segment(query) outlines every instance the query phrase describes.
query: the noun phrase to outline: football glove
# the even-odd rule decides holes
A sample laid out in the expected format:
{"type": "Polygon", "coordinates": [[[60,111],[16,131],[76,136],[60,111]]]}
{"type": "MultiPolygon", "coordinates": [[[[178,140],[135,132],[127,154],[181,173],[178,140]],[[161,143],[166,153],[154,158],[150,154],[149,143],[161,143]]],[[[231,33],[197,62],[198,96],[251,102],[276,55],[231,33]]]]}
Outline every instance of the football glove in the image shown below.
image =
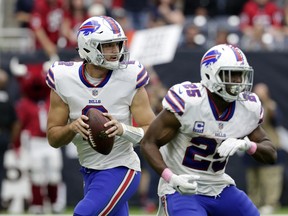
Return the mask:
{"type": "Polygon", "coordinates": [[[257,147],[256,143],[250,141],[248,137],[246,137],[243,139],[229,138],[227,139],[223,142],[221,144],[218,148],[217,151],[221,157],[225,157],[234,155],[236,151],[240,150],[241,151],[247,151],[247,153],[252,154],[256,152],[257,147]]]}
{"type": "Polygon", "coordinates": [[[177,191],[181,194],[196,194],[198,188],[196,180],[200,178],[200,176],[196,175],[191,175],[185,174],[179,175],[173,174],[170,179],[169,184],[177,191]]]}

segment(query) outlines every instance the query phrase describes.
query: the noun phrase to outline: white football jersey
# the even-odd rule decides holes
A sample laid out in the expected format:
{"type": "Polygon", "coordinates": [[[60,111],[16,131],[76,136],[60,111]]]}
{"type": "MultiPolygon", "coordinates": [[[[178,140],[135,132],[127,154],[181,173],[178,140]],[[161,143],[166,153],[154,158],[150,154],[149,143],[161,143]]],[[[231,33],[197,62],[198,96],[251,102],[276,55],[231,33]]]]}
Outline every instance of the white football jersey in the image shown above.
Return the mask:
{"type": "MultiPolygon", "coordinates": [[[[221,157],[216,151],[220,144],[229,137],[238,138],[243,138],[249,134],[262,122],[263,110],[260,102],[258,98],[255,94],[250,94],[246,100],[232,102],[225,112],[219,115],[215,105],[209,96],[205,87],[200,83],[183,82],[183,83],[175,85],[171,87],[162,102],[164,108],[174,113],[181,124],[179,131],[175,138],[166,145],[161,147],[160,150],[164,160],[169,168],[176,174],[190,174],[201,175],[198,184],[199,194],[214,196],[218,195],[228,185],[235,185],[234,181],[229,175],[225,174],[225,168],[229,158],[221,157]]],[[[159,195],[170,194],[176,192],[167,182],[160,178],[158,190],[159,195]]]]}
{"type": "MultiPolygon", "coordinates": [[[[74,121],[82,115],[80,114],[85,114],[89,108],[96,108],[104,112],[108,112],[120,122],[128,125],[132,124],[130,108],[133,98],[139,88],[148,84],[149,80],[149,76],[144,66],[137,61],[129,61],[128,68],[109,71],[105,78],[101,79],[96,85],[92,84],[88,79],[83,62],[62,62],[60,61],[53,64],[48,71],[46,81],[49,87],[55,91],[69,107],[70,112],[69,115],[70,121],[74,121]]],[[[123,138],[116,136],[113,148],[110,154],[106,155],[102,155],[91,148],[88,142],[84,140],[80,134],[77,134],[72,142],[76,145],[80,164],[85,167],[98,170],[106,169],[118,166],[125,166],[135,170],[140,171],[140,161],[133,148],[133,144],[123,138]]]]}

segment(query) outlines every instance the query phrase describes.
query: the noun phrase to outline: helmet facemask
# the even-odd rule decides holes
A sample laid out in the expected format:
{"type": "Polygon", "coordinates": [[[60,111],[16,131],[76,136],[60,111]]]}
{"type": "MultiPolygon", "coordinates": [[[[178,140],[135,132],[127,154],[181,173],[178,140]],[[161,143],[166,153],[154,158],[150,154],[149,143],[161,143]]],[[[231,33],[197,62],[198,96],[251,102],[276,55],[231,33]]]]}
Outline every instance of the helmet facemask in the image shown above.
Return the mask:
{"type": "Polygon", "coordinates": [[[90,49],[84,49],[84,52],[94,52],[94,58],[90,58],[91,55],[87,54],[85,60],[89,63],[91,63],[97,66],[113,70],[116,69],[122,69],[127,67],[127,64],[129,60],[129,53],[127,49],[126,50],[126,45],[127,39],[125,40],[116,40],[104,42],[100,42],[95,39],[91,39],[87,42],[89,45],[90,49]],[[103,45],[109,43],[119,43],[119,53],[103,53],[103,45]],[[107,60],[112,56],[116,56],[116,59],[112,61],[107,60]]]}
{"type": "Polygon", "coordinates": [[[109,69],[122,69],[127,67],[127,64],[129,60],[129,53],[126,48],[127,39],[125,40],[118,40],[120,41],[113,40],[113,42],[102,42],[98,45],[97,49],[100,52],[98,56],[100,57],[102,61],[101,63],[102,65],[100,66],[109,69]],[[118,43],[119,48],[119,52],[117,53],[104,53],[103,45],[108,44],[110,43],[118,43]],[[108,60],[112,58],[112,60],[108,60]]]}
{"type": "Polygon", "coordinates": [[[214,89],[214,93],[215,93],[222,97],[225,101],[230,102],[237,100],[245,100],[249,97],[246,97],[251,93],[253,82],[253,69],[249,67],[250,68],[244,67],[235,67],[231,68],[227,67],[223,67],[217,71],[216,76],[216,82],[213,87],[214,89]],[[231,77],[236,76],[238,74],[240,81],[233,82],[234,78],[231,77]],[[244,97],[240,97],[240,93],[244,92],[243,93],[244,97]]]}

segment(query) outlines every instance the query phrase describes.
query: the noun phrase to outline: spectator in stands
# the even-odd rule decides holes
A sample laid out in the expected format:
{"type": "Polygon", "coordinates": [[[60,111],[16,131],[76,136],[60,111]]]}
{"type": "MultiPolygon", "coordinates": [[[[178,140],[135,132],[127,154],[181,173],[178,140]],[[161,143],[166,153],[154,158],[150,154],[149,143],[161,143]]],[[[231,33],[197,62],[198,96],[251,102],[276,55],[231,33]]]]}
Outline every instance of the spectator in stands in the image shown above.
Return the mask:
{"type": "Polygon", "coordinates": [[[211,1],[193,0],[183,0],[183,13],[185,16],[186,17],[193,17],[197,15],[210,16],[211,13],[210,12],[211,8],[215,8],[210,4],[212,4],[211,1]]]}
{"type": "Polygon", "coordinates": [[[230,44],[236,46],[238,46],[240,42],[240,35],[237,34],[237,32],[233,32],[229,31],[229,29],[225,27],[219,27],[216,32],[216,36],[214,41],[215,45],[220,44],[230,44]]]}
{"type": "Polygon", "coordinates": [[[187,49],[200,50],[204,48],[207,41],[207,35],[202,34],[199,27],[194,24],[195,23],[189,22],[184,26],[184,28],[181,40],[180,40],[178,49],[187,49]]]}
{"type": "Polygon", "coordinates": [[[288,46],[288,1],[285,1],[285,4],[283,4],[284,18],[283,22],[284,26],[283,30],[285,39],[285,47],[288,47],[287,44],[288,46]]]}
{"type": "Polygon", "coordinates": [[[133,29],[138,30],[144,29],[148,27],[149,17],[150,5],[150,1],[152,0],[136,0],[138,1],[132,0],[123,0],[122,4],[124,5],[122,6],[125,10],[127,14],[127,17],[132,26],[133,29]]]}
{"type": "Polygon", "coordinates": [[[206,11],[206,14],[211,17],[220,16],[237,15],[241,12],[243,5],[248,1],[246,0],[218,0],[214,1],[210,0],[205,1],[201,0],[183,0],[183,11],[186,17],[193,16],[199,13],[200,9],[202,11],[206,11]]]}
{"type": "Polygon", "coordinates": [[[15,149],[24,149],[28,151],[31,163],[29,165],[31,185],[31,199],[29,205],[29,213],[33,214],[56,213],[61,213],[65,206],[66,202],[65,191],[63,194],[62,171],[62,166],[63,166],[61,150],[59,149],[54,149],[50,147],[46,136],[46,125],[48,112],[50,103],[49,90],[46,84],[45,79],[46,74],[43,70],[42,63],[38,64],[26,64],[26,69],[23,74],[16,74],[20,71],[13,71],[13,73],[17,78],[21,87],[22,97],[17,102],[15,106],[20,125],[20,130],[18,134],[18,138],[14,143],[15,149]]]}
{"type": "Polygon", "coordinates": [[[98,0],[94,0],[92,3],[87,6],[88,8],[88,16],[90,17],[95,16],[99,16],[110,15],[110,10],[104,3],[104,2],[98,0]]]}
{"type": "Polygon", "coordinates": [[[57,45],[60,35],[60,30],[64,15],[64,4],[62,0],[35,0],[35,5],[30,22],[30,25],[35,34],[36,39],[37,41],[37,45],[39,49],[43,49],[46,54],[51,61],[59,60],[58,53],[58,49],[57,45]]]}
{"type": "Polygon", "coordinates": [[[221,28],[217,30],[216,35],[215,41],[215,45],[222,44],[227,44],[229,43],[227,39],[229,38],[227,38],[229,34],[228,30],[224,28],[221,28]]]}
{"type": "Polygon", "coordinates": [[[61,31],[62,35],[64,36],[67,41],[67,43],[66,47],[76,47],[77,45],[77,33],[79,28],[83,21],[84,21],[89,18],[88,17],[87,8],[86,9],[84,2],[86,0],[69,0],[68,3],[68,7],[65,13],[64,19],[62,24],[61,31]]]}
{"type": "Polygon", "coordinates": [[[28,28],[29,26],[29,24],[34,5],[34,0],[17,0],[15,3],[14,11],[16,18],[17,22],[19,23],[19,27],[28,28]]]}
{"type": "Polygon", "coordinates": [[[6,71],[0,69],[0,114],[1,112],[0,119],[0,211],[3,207],[1,198],[2,192],[2,182],[5,176],[4,165],[3,167],[4,161],[4,155],[6,151],[10,147],[9,144],[13,142],[14,142],[15,136],[17,132],[19,125],[17,119],[16,110],[15,112],[14,106],[9,97],[9,95],[7,91],[7,86],[9,82],[9,76],[6,71]]]}
{"type": "MultiPolygon", "coordinates": [[[[280,163],[279,159],[275,165],[264,165],[256,162],[249,157],[248,158],[245,154],[244,159],[247,166],[246,176],[247,180],[247,191],[248,195],[254,203],[259,209],[262,214],[272,214],[280,205],[280,199],[283,186],[283,181],[284,165],[280,163]]],[[[270,97],[269,90],[268,86],[264,83],[259,83],[254,86],[254,92],[258,95],[264,109],[264,114],[262,126],[267,133],[272,142],[277,146],[278,150],[278,154],[280,157],[279,151],[281,148],[278,134],[276,128],[279,123],[279,109],[276,102],[270,97]]]]}
{"type": "Polygon", "coordinates": [[[224,16],[235,15],[239,15],[244,5],[247,1],[248,0],[232,0],[234,1],[228,0],[217,0],[216,3],[216,10],[214,10],[215,15],[219,16],[224,15],[224,16]]]}
{"type": "Polygon", "coordinates": [[[152,9],[151,14],[149,27],[154,27],[166,25],[175,24],[183,25],[185,21],[185,17],[183,13],[181,8],[177,5],[175,0],[155,0],[155,3],[152,9]]]}
{"type": "Polygon", "coordinates": [[[244,6],[241,15],[241,29],[243,33],[243,47],[247,50],[270,50],[279,49],[283,48],[283,36],[282,32],[283,14],[281,10],[277,7],[276,3],[271,0],[249,0],[244,6]]]}

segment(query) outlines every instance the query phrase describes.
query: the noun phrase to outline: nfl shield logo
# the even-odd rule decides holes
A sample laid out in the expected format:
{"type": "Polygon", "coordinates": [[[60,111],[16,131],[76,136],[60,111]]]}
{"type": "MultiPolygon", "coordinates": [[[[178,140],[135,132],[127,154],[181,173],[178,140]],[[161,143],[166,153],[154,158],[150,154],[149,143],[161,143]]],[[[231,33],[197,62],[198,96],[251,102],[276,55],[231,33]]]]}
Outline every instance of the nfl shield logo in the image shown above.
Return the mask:
{"type": "Polygon", "coordinates": [[[92,95],[95,96],[99,95],[98,94],[98,90],[97,89],[93,89],[92,91],[92,95]]]}
{"type": "Polygon", "coordinates": [[[224,124],[223,123],[219,123],[218,126],[219,129],[222,130],[224,126],[224,124]]]}

